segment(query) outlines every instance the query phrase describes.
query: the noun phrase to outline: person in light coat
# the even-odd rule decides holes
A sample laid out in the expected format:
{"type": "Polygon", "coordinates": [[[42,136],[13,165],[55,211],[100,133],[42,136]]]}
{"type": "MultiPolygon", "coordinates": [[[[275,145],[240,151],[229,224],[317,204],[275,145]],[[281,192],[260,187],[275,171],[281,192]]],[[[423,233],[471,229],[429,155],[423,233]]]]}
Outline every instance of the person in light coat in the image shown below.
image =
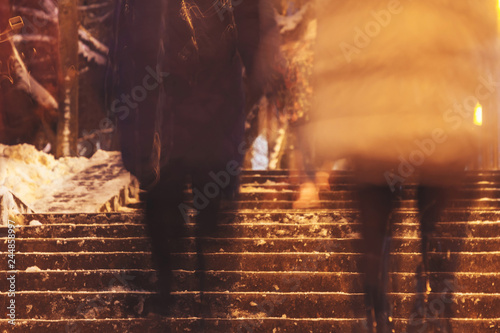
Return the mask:
{"type": "Polygon", "coordinates": [[[393,325],[386,293],[388,245],[384,247],[384,240],[390,236],[390,213],[395,195],[403,184],[416,181],[420,184],[417,196],[424,250],[426,242],[449,197],[449,187],[457,184],[466,167],[477,159],[479,148],[490,140],[475,114],[479,105],[491,105],[499,85],[494,76],[493,65],[497,56],[494,47],[496,40],[496,7],[494,1],[421,0],[417,1],[390,0],[357,1],[351,0],[318,0],[316,4],[318,17],[318,38],[316,46],[314,77],[315,105],[312,110],[309,133],[318,156],[335,160],[346,157],[351,159],[356,167],[364,242],[363,271],[365,275],[366,308],[369,332],[391,332],[393,325]]]}

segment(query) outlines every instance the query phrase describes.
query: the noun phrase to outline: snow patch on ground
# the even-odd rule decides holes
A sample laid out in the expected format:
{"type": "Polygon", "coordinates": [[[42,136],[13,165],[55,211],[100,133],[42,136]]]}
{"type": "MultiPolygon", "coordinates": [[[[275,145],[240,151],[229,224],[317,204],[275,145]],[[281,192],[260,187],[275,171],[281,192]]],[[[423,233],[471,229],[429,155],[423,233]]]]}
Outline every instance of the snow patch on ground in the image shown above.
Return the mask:
{"type": "Polygon", "coordinates": [[[80,27],[78,33],[80,38],[85,41],[91,44],[96,50],[105,55],[109,54],[109,48],[98,40],[92,36],[92,34],[88,31],[82,27],[80,27]]]}
{"type": "Polygon", "coordinates": [[[39,267],[35,266],[30,266],[32,267],[28,267],[26,270],[26,272],[38,272],[42,270],[39,267]]]}
{"type": "Polygon", "coordinates": [[[56,159],[51,155],[37,150],[34,146],[26,144],[12,146],[0,145],[0,186],[4,186],[15,194],[24,202],[29,205],[44,197],[46,190],[64,182],[64,180],[83,170],[107,154],[106,152],[100,151],[90,159],[82,157],[73,157],[56,159]]]}
{"type": "Polygon", "coordinates": [[[29,225],[32,226],[40,226],[43,224],[37,220],[33,220],[31,221],[30,221],[29,225]]]}
{"type": "Polygon", "coordinates": [[[269,165],[268,148],[268,143],[264,135],[262,134],[255,139],[253,146],[252,166],[252,170],[267,170],[269,165]]]}

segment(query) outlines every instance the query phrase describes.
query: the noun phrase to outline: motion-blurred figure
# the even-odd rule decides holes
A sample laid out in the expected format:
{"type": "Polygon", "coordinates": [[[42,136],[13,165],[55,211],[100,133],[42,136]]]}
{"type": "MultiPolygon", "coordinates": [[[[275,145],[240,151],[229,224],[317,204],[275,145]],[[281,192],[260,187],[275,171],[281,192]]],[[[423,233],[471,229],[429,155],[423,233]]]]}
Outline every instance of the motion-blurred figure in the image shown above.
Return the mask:
{"type": "Polygon", "coordinates": [[[450,186],[456,185],[468,164],[475,159],[480,141],[478,121],[473,122],[477,104],[488,104],[498,86],[490,72],[496,55],[493,51],[496,36],[495,3],[446,0],[392,1],[379,0],[371,1],[318,0],[317,7],[319,19],[315,71],[316,106],[312,109],[310,135],[314,137],[317,153],[333,160],[344,157],[350,157],[356,168],[356,177],[358,182],[365,255],[363,268],[365,275],[366,307],[369,332],[391,332],[393,323],[386,295],[389,246],[384,240],[390,239],[390,217],[393,200],[401,185],[409,179],[417,180],[421,185],[418,192],[418,205],[420,212],[424,271],[426,271],[426,241],[436,221],[442,214],[448,195],[450,186]]]}
{"type": "MultiPolygon", "coordinates": [[[[214,231],[222,199],[234,199],[238,190],[238,175],[244,153],[243,135],[244,129],[244,104],[243,73],[249,81],[249,90],[252,95],[260,95],[258,90],[265,86],[278,44],[273,12],[266,1],[156,0],[146,2],[134,0],[122,0],[118,6],[117,39],[113,54],[117,81],[116,102],[110,108],[118,117],[123,160],[128,170],[138,177],[147,192],[146,218],[152,242],[153,259],[158,269],[161,300],[155,312],[164,312],[170,300],[171,278],[170,240],[179,237],[192,208],[197,211],[198,237],[214,231]],[[188,182],[193,190],[193,204],[184,203],[184,190],[188,182]]],[[[203,271],[204,263],[200,260],[198,270],[203,271]]]]}

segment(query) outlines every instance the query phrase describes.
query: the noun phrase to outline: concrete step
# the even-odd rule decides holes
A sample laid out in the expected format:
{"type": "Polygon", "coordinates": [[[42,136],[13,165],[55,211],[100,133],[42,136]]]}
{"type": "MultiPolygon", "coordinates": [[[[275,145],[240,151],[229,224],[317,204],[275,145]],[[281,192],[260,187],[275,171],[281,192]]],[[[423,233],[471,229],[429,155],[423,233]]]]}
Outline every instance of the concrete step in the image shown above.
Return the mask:
{"type": "MultiPolygon", "coordinates": [[[[357,253],[257,253],[227,253],[222,252],[204,254],[207,270],[278,271],[346,272],[358,272],[361,255],[357,253]]],[[[30,267],[35,266],[42,270],[52,269],[69,270],[83,269],[87,270],[102,269],[151,269],[152,265],[149,252],[122,252],[84,253],[64,252],[62,253],[16,253],[16,269],[25,270],[30,267]]],[[[500,272],[500,252],[480,252],[442,253],[430,252],[429,257],[429,266],[431,271],[454,272],[500,272]]],[[[417,253],[393,253],[391,257],[390,266],[393,272],[414,272],[417,266],[421,261],[421,255],[417,253]]],[[[173,262],[172,269],[192,270],[196,269],[196,253],[191,253],[172,254],[173,262]]],[[[1,255],[8,255],[4,251],[1,255]]]]}
{"type": "Polygon", "coordinates": [[[459,189],[457,195],[462,198],[474,199],[489,198],[497,199],[500,198],[500,186],[498,187],[489,187],[479,186],[481,187],[473,188],[469,187],[461,189],[459,189]]]}
{"type": "Polygon", "coordinates": [[[498,210],[500,207],[500,199],[496,198],[481,198],[479,199],[459,199],[453,200],[448,204],[448,208],[453,209],[459,208],[459,209],[482,210],[498,210]]]}
{"type": "Polygon", "coordinates": [[[482,182],[486,181],[500,183],[500,172],[496,171],[478,171],[474,172],[475,171],[466,173],[465,182],[482,182]]]}
{"type": "MultiPolygon", "coordinates": [[[[293,177],[302,179],[306,176],[297,176],[298,173],[292,170],[244,170],[241,174],[241,179],[248,179],[256,176],[259,179],[269,179],[281,177],[283,178],[288,177],[293,177]]],[[[500,171],[469,171],[464,174],[463,182],[466,183],[487,181],[500,183],[500,171]]],[[[344,178],[354,181],[355,177],[352,171],[333,170],[329,172],[331,181],[344,178]]],[[[405,184],[413,182],[410,178],[405,184]]]]}
{"type": "MultiPolygon", "coordinates": [[[[206,291],[257,292],[329,292],[363,293],[363,275],[359,273],[327,272],[227,271],[207,271],[205,277],[206,291]]],[[[56,270],[36,271],[32,272],[20,271],[16,274],[16,291],[109,291],[116,290],[155,291],[157,278],[156,271],[151,269],[142,270],[132,269],[128,270],[118,269],[114,270],[105,269],[101,270],[76,270],[66,271],[56,270]]],[[[442,291],[447,287],[453,291],[465,293],[500,293],[500,273],[432,273],[429,278],[431,290],[436,291],[442,291]]],[[[417,276],[413,273],[389,273],[389,291],[400,293],[411,293],[416,290],[417,276]]],[[[173,291],[196,291],[200,289],[200,280],[195,271],[175,270],[173,291]]],[[[5,279],[12,274],[7,271],[0,271],[0,278],[5,279]]]]}
{"type": "MultiPolygon", "coordinates": [[[[364,314],[364,294],[299,292],[287,293],[280,292],[266,293],[262,292],[250,293],[206,292],[201,298],[198,292],[173,292],[174,304],[171,316],[175,318],[189,318],[199,316],[202,310],[208,317],[221,318],[232,318],[236,317],[259,318],[273,317],[292,318],[362,318],[364,314]]],[[[16,319],[66,319],[75,318],[82,319],[94,318],[98,319],[115,318],[137,318],[144,317],[154,294],[148,292],[116,291],[106,292],[16,292],[16,319]]],[[[428,300],[433,306],[429,311],[433,310],[438,317],[447,318],[469,318],[498,319],[498,308],[500,308],[500,295],[480,293],[456,293],[452,294],[448,291],[429,293],[428,300]]],[[[411,318],[416,316],[415,305],[423,295],[401,293],[389,293],[393,318],[411,318]]]]}
{"type": "MultiPolygon", "coordinates": [[[[294,200],[289,198],[283,200],[279,200],[280,194],[267,195],[266,200],[258,200],[254,199],[248,200],[240,200],[237,204],[237,209],[252,210],[294,210],[293,206],[294,200]]],[[[448,209],[457,210],[455,209],[482,211],[487,210],[496,211],[500,209],[500,199],[492,198],[482,198],[480,199],[457,199],[453,200],[448,203],[448,209]]],[[[324,210],[322,209],[345,211],[353,212],[359,209],[358,201],[348,197],[344,200],[332,200],[321,198],[317,203],[317,209],[324,210]]],[[[416,212],[418,208],[417,201],[413,199],[395,200],[392,207],[395,209],[407,210],[411,212],[416,212]]],[[[194,209],[194,203],[189,200],[185,202],[188,207],[194,209]]],[[[233,209],[234,206],[231,202],[223,209],[233,209]]],[[[311,211],[311,209],[302,209],[302,211],[311,211]]]]}
{"type": "MultiPolygon", "coordinates": [[[[273,200],[251,201],[238,201],[238,209],[242,209],[277,210],[277,209],[284,210],[289,210],[293,209],[293,201],[287,200],[273,200]]],[[[336,201],[324,200],[320,200],[318,203],[318,208],[321,209],[342,210],[353,211],[358,209],[358,202],[351,200],[340,200],[336,201]]],[[[413,201],[406,201],[401,205],[409,209],[413,208],[413,201]]],[[[193,204],[189,202],[187,203],[190,207],[193,204]]]]}
{"type": "MultiPolygon", "coordinates": [[[[264,185],[277,185],[284,184],[299,185],[309,181],[307,177],[291,175],[293,176],[281,175],[244,175],[241,179],[241,185],[251,185],[255,186],[264,185]]],[[[476,176],[466,177],[459,185],[460,188],[496,187],[500,187],[499,175],[492,177],[482,177],[476,176]]],[[[347,188],[354,189],[357,185],[356,181],[354,176],[346,174],[332,174],[329,179],[329,184],[331,189],[340,188],[347,188]]],[[[416,182],[408,179],[402,186],[403,189],[412,188],[416,188],[420,185],[416,182]]]]}
{"type": "MultiPolygon", "coordinates": [[[[299,238],[273,237],[271,238],[204,238],[200,239],[204,252],[335,252],[360,252],[363,240],[359,238],[311,238],[303,237],[299,238]]],[[[129,252],[142,252],[151,250],[150,241],[148,237],[120,238],[26,238],[16,237],[16,251],[20,253],[37,252],[118,252],[125,249],[129,252]]],[[[430,243],[430,250],[444,252],[448,251],[455,252],[487,252],[500,250],[500,237],[492,238],[450,237],[434,237],[430,243]]],[[[421,243],[420,238],[396,237],[392,239],[392,251],[413,253],[421,251],[421,243]]],[[[196,252],[196,240],[193,236],[169,242],[173,252],[196,252]]],[[[2,243],[7,247],[8,240],[4,239],[2,243]]]]}
{"type": "MultiPolygon", "coordinates": [[[[291,222],[303,223],[306,221],[327,222],[344,221],[351,220],[358,216],[358,212],[347,213],[334,210],[318,210],[306,212],[302,211],[297,211],[293,212],[281,210],[268,211],[242,210],[237,212],[229,211],[225,211],[221,212],[221,224],[227,223],[229,220],[233,223],[243,223],[249,221],[257,222],[262,221],[280,221],[286,218],[291,222]]],[[[110,213],[108,214],[28,214],[24,215],[27,221],[36,220],[40,221],[43,225],[52,224],[72,224],[83,225],[90,224],[94,225],[99,224],[109,225],[120,224],[142,224],[145,217],[141,214],[116,214],[110,213]]],[[[194,220],[190,219],[190,223],[194,223],[194,220]]]]}
{"type": "MultiPolygon", "coordinates": [[[[299,191],[277,191],[267,190],[263,191],[243,192],[239,194],[239,201],[273,201],[275,200],[280,201],[293,201],[297,199],[299,195],[299,191]]],[[[356,200],[356,191],[322,191],[318,194],[321,201],[351,201],[356,200]]]]}
{"type": "MultiPolygon", "coordinates": [[[[261,214],[256,216],[256,221],[248,220],[243,223],[220,224],[215,232],[218,238],[251,238],[255,239],[266,238],[317,238],[321,239],[330,238],[360,238],[361,228],[361,223],[344,221],[336,223],[334,218],[326,216],[316,216],[312,214],[297,216],[291,214],[287,215],[273,216],[269,214],[261,214]]],[[[131,223],[122,224],[83,224],[79,225],[71,224],[51,224],[39,226],[24,226],[17,229],[16,238],[49,238],[54,239],[69,238],[134,238],[147,236],[146,228],[143,224],[131,223]]],[[[436,235],[448,238],[489,238],[500,234],[500,221],[475,221],[471,222],[441,222],[436,225],[436,235]]],[[[406,223],[393,223],[392,228],[393,236],[401,238],[419,238],[420,225],[413,220],[406,223]]],[[[186,235],[194,235],[196,228],[194,224],[186,224],[186,235]]],[[[3,242],[7,234],[7,228],[0,229],[0,234],[4,233],[3,242]]]]}
{"type": "MultiPolygon", "coordinates": [[[[54,224],[38,226],[23,226],[16,229],[16,237],[29,238],[38,238],[42,237],[61,238],[90,237],[101,237],[108,238],[115,237],[124,238],[135,237],[138,235],[145,235],[145,225],[134,223],[124,223],[122,224],[109,225],[103,224],[86,224],[82,225],[68,224],[54,224]]],[[[7,228],[0,228],[0,234],[7,235],[7,228]]]]}
{"type": "MultiPolygon", "coordinates": [[[[495,211],[500,209],[500,199],[484,198],[480,199],[456,199],[449,202],[448,207],[450,209],[479,210],[480,211],[487,210],[491,210],[495,211]]],[[[244,201],[244,200],[239,201],[237,207],[240,209],[252,209],[293,210],[293,200],[279,200],[275,197],[274,199],[257,201],[257,200],[244,201]]],[[[320,198],[318,205],[318,209],[344,210],[349,211],[357,211],[359,207],[358,201],[352,199],[342,200],[323,200],[320,198]]],[[[412,199],[400,200],[393,203],[394,209],[399,209],[413,211],[417,211],[418,208],[417,201],[412,199]]],[[[193,203],[189,201],[185,203],[191,207],[193,207],[193,203]]],[[[306,209],[310,211],[312,209],[306,209]]]]}
{"type": "Polygon", "coordinates": [[[44,225],[51,224],[104,224],[108,225],[121,224],[138,224],[142,223],[143,217],[143,213],[100,213],[98,214],[25,214],[24,217],[26,221],[36,220],[40,222],[44,225]]]}
{"type": "MultiPolygon", "coordinates": [[[[252,332],[259,333],[279,332],[296,333],[362,333],[366,325],[364,319],[356,318],[343,319],[337,318],[284,318],[274,317],[272,318],[210,318],[206,319],[190,318],[160,319],[156,318],[104,319],[40,320],[18,320],[14,328],[8,324],[6,320],[0,319],[0,330],[17,333],[34,332],[39,333],[72,332],[90,333],[102,331],[106,332],[149,333],[164,333],[193,332],[216,333],[227,332],[248,333],[252,332]]],[[[415,320],[411,322],[405,319],[394,319],[396,332],[408,332],[412,329],[422,332],[428,332],[431,328],[436,327],[441,323],[449,323],[450,331],[457,333],[483,332],[494,333],[500,331],[500,319],[478,319],[474,318],[462,319],[437,319],[429,323],[425,323],[415,320]]]]}
{"type": "MultiPolygon", "coordinates": [[[[297,199],[299,195],[298,189],[294,188],[292,189],[288,186],[282,188],[266,186],[267,187],[243,187],[242,191],[239,195],[239,200],[244,201],[262,200],[267,201],[271,200],[288,201],[292,201],[297,199]]],[[[460,189],[455,193],[456,199],[469,200],[477,200],[485,198],[496,199],[500,198],[500,188],[489,188],[480,187],[476,188],[470,188],[460,189]]],[[[350,189],[342,189],[326,191],[319,191],[320,200],[325,201],[335,201],[339,200],[344,201],[353,200],[357,200],[357,192],[355,188],[350,189]]],[[[398,195],[398,200],[417,200],[417,188],[407,188],[398,195]]],[[[186,193],[186,198],[192,198],[192,194],[186,193]]]]}
{"type": "MultiPolygon", "coordinates": [[[[240,191],[243,193],[253,192],[274,191],[289,191],[298,192],[300,189],[300,184],[279,183],[275,183],[271,182],[261,184],[257,182],[252,182],[254,183],[249,183],[241,184],[240,191]]],[[[347,191],[353,191],[352,186],[344,188],[347,191]]],[[[341,190],[343,189],[338,189],[341,190]]]]}
{"type": "MultiPolygon", "coordinates": [[[[273,222],[284,221],[300,223],[311,222],[317,222],[321,223],[332,222],[349,222],[358,219],[359,215],[357,211],[350,212],[324,209],[316,209],[312,211],[297,210],[293,211],[285,210],[241,210],[237,212],[221,212],[221,224],[229,223],[227,221],[231,221],[231,223],[260,222],[273,222]]],[[[142,224],[144,219],[143,214],[124,214],[108,213],[106,214],[28,214],[24,215],[26,221],[36,220],[40,221],[43,225],[52,224],[70,224],[85,225],[90,224],[94,225],[99,224],[111,225],[118,224],[142,224]]],[[[462,222],[466,221],[475,222],[498,222],[500,219],[500,210],[480,211],[475,211],[454,209],[448,210],[442,218],[442,222],[462,222]]],[[[395,220],[400,221],[411,220],[416,222],[419,215],[415,212],[396,211],[393,215],[396,215],[395,220]]],[[[191,216],[189,222],[194,222],[191,216]]]]}

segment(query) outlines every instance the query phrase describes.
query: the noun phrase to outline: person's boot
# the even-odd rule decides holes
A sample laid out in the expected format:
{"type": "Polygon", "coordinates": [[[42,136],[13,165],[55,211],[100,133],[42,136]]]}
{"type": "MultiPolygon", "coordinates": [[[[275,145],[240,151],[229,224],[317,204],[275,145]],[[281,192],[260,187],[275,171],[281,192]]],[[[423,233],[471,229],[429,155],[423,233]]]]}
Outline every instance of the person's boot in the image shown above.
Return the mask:
{"type": "Polygon", "coordinates": [[[395,333],[393,318],[388,306],[387,307],[384,311],[383,311],[377,314],[377,323],[376,327],[377,329],[377,333],[395,333]]]}
{"type": "Polygon", "coordinates": [[[382,288],[374,286],[365,286],[365,302],[367,318],[367,332],[372,333],[391,333],[395,332],[392,314],[392,310],[388,300],[387,295],[382,288]]]}
{"type": "Polygon", "coordinates": [[[171,317],[174,309],[172,309],[174,302],[173,298],[171,294],[160,291],[159,293],[153,294],[149,300],[144,307],[144,313],[149,317],[154,317],[158,316],[165,317],[171,317]]]}
{"type": "Polygon", "coordinates": [[[378,293],[374,295],[374,300],[375,300],[374,304],[376,323],[376,333],[391,333],[395,332],[394,330],[394,326],[391,307],[389,303],[387,294],[380,288],[378,293]]]}
{"type": "Polygon", "coordinates": [[[377,323],[375,310],[374,289],[376,289],[372,286],[365,286],[365,295],[364,299],[366,315],[366,327],[365,333],[377,333],[377,323]]]}

